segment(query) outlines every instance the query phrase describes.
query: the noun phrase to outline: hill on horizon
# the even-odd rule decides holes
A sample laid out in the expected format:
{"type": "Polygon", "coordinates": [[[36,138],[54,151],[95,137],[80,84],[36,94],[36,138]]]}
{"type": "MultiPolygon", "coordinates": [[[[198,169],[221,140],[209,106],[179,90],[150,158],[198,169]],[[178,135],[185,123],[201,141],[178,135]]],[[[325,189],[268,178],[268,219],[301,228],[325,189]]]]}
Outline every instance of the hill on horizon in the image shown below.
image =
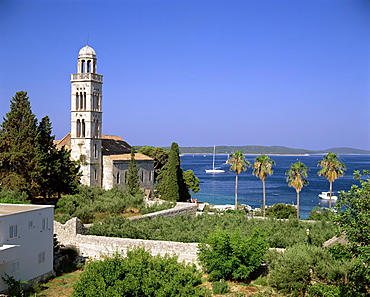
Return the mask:
{"type": "MultiPolygon", "coordinates": [[[[216,154],[225,154],[240,150],[245,154],[285,154],[296,154],[300,155],[305,154],[325,154],[331,152],[341,155],[359,154],[360,155],[370,155],[370,150],[365,150],[345,147],[331,148],[323,150],[315,150],[299,149],[291,148],[283,146],[260,146],[256,145],[236,146],[229,146],[221,145],[216,147],[216,154]]],[[[180,153],[185,154],[213,154],[213,147],[180,147],[180,153]]],[[[171,147],[164,147],[164,149],[169,150],[171,147]]]]}

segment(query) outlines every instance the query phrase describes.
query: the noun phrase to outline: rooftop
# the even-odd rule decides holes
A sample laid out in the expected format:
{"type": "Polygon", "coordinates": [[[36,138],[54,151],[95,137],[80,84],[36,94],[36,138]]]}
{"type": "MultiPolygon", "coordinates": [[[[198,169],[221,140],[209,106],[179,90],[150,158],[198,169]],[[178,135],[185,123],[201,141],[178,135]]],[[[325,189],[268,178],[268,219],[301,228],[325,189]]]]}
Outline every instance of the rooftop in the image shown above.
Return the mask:
{"type": "Polygon", "coordinates": [[[23,204],[0,204],[0,216],[5,215],[12,214],[16,213],[23,212],[27,211],[40,209],[54,207],[50,205],[43,205],[23,204]]]}

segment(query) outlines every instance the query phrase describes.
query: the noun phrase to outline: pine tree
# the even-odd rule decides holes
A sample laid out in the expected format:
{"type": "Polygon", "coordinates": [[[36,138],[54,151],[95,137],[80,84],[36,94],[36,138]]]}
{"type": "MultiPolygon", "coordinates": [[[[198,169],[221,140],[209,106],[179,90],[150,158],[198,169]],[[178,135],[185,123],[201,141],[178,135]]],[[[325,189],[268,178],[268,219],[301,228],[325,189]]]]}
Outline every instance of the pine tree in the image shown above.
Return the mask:
{"type": "Polygon", "coordinates": [[[138,172],[139,174],[139,169],[137,166],[135,158],[135,153],[133,148],[131,146],[131,156],[129,165],[127,173],[126,182],[125,181],[127,191],[132,195],[134,195],[140,193],[140,188],[139,177],[138,172]]]}
{"type": "Polygon", "coordinates": [[[3,119],[1,126],[0,137],[0,186],[11,190],[17,188],[31,196],[36,196],[39,190],[40,170],[40,162],[41,156],[39,150],[38,140],[37,121],[35,116],[32,112],[30,102],[26,92],[20,91],[11,99],[10,110],[3,119]]]}
{"type": "Polygon", "coordinates": [[[45,116],[41,121],[38,127],[39,135],[39,144],[41,156],[41,164],[40,168],[41,172],[40,187],[42,196],[46,198],[58,193],[58,198],[62,194],[71,194],[76,190],[79,183],[80,174],[79,173],[79,169],[76,162],[70,160],[70,152],[66,149],[64,147],[59,151],[54,143],[54,135],[52,135],[52,128],[50,120],[48,116],[45,116]]]}

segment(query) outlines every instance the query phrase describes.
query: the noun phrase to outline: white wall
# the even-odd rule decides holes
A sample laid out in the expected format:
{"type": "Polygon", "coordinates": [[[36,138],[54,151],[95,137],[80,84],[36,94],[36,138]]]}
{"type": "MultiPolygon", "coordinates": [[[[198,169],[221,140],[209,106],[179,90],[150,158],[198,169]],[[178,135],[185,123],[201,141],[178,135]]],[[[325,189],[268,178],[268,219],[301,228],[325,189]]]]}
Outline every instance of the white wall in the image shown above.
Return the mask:
{"type": "MultiPolygon", "coordinates": [[[[22,205],[10,205],[15,211],[5,214],[0,214],[1,241],[0,256],[1,261],[0,266],[0,272],[3,277],[4,272],[18,280],[26,281],[34,278],[53,270],[53,237],[54,231],[53,227],[54,207],[50,206],[22,205]],[[17,235],[14,239],[9,238],[9,228],[12,224],[17,226],[17,235]],[[12,265],[15,266],[17,261],[19,261],[19,271],[12,272],[12,265]],[[47,219],[47,225],[43,230],[43,219],[47,219]],[[39,264],[39,254],[41,257],[39,264]]],[[[0,282],[0,292],[7,288],[1,279],[0,282]]],[[[10,208],[8,204],[0,204],[0,209],[10,208]]]]}

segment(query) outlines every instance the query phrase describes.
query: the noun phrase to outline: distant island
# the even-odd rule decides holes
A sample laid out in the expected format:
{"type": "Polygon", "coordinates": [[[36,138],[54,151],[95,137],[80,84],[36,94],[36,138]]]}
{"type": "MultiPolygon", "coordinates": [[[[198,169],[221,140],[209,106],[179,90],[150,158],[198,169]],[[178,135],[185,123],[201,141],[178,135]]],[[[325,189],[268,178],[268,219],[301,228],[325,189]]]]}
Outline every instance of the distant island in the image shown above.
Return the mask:
{"type": "MultiPolygon", "coordinates": [[[[352,148],[345,147],[331,148],[328,149],[315,151],[315,150],[300,149],[296,149],[282,146],[259,146],[255,145],[239,146],[226,146],[222,145],[216,147],[216,154],[225,154],[240,150],[245,154],[269,154],[294,155],[317,154],[325,154],[331,152],[341,155],[370,155],[370,150],[364,150],[352,148]]],[[[213,154],[213,147],[180,147],[181,154],[213,154]]],[[[164,149],[169,150],[171,147],[164,147],[164,149]]]]}

